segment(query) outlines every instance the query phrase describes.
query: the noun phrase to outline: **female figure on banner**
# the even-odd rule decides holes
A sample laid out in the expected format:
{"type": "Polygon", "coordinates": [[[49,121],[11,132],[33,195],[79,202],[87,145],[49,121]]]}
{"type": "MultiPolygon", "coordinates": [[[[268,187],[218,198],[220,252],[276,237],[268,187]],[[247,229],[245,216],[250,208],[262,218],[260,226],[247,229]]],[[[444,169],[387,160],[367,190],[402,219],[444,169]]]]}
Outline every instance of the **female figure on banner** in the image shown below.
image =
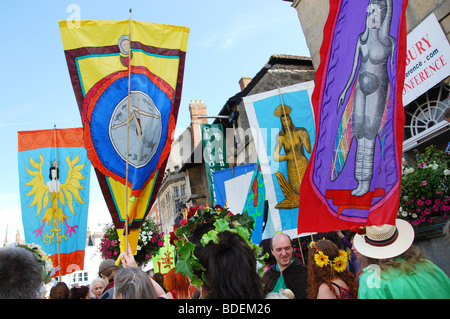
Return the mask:
{"type": "Polygon", "coordinates": [[[298,207],[299,199],[300,187],[303,176],[308,164],[308,160],[305,155],[305,151],[311,154],[312,148],[309,133],[304,127],[295,127],[290,116],[292,109],[289,105],[280,104],[274,111],[274,116],[280,117],[281,125],[281,130],[277,136],[276,144],[274,149],[273,156],[274,161],[278,162],[287,161],[287,173],[288,181],[279,170],[276,173],[277,179],[286,198],[277,204],[275,208],[281,208],[288,209],[298,207]],[[284,147],[285,155],[279,153],[284,147]]]}
{"type": "MultiPolygon", "coordinates": [[[[337,110],[344,104],[347,93],[351,91],[350,97],[343,115],[337,135],[333,155],[333,164],[342,156],[346,160],[351,143],[340,142],[349,134],[356,138],[357,144],[354,166],[354,177],[358,184],[351,194],[355,196],[362,196],[368,192],[373,176],[376,139],[378,134],[381,142],[384,138],[383,127],[389,102],[390,81],[388,74],[388,67],[393,75],[394,54],[396,39],[389,35],[393,9],[392,0],[383,0],[377,1],[371,0],[368,6],[365,30],[358,37],[351,74],[348,79],[338,101],[337,110]],[[342,147],[349,147],[343,151],[342,147]],[[387,65],[390,57],[390,66],[387,65]]],[[[336,179],[342,169],[332,174],[332,180],[336,179]]],[[[336,170],[332,167],[332,172],[336,170]]]]}

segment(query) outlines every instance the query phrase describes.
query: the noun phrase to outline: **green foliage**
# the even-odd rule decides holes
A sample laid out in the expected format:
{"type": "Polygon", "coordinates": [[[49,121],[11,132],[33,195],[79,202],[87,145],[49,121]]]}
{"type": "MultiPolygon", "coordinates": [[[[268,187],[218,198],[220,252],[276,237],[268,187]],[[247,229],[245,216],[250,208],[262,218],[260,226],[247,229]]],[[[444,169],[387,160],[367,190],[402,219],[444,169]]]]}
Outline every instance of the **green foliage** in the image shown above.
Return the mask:
{"type": "MultiPolygon", "coordinates": [[[[227,210],[219,206],[213,207],[205,206],[200,209],[195,208],[191,208],[187,217],[182,221],[181,226],[174,231],[176,245],[178,250],[178,258],[175,269],[184,275],[189,277],[193,286],[200,287],[205,281],[205,268],[199,263],[198,258],[194,255],[195,245],[188,240],[197,227],[207,224],[212,224],[214,228],[203,235],[200,241],[201,245],[205,246],[211,243],[216,245],[219,241],[218,236],[219,232],[229,231],[239,234],[252,249],[255,255],[255,258],[261,262],[266,256],[260,257],[261,249],[258,245],[252,243],[251,238],[255,220],[246,213],[234,215],[227,210]]],[[[261,275],[263,270],[261,267],[260,271],[261,275]]]]}

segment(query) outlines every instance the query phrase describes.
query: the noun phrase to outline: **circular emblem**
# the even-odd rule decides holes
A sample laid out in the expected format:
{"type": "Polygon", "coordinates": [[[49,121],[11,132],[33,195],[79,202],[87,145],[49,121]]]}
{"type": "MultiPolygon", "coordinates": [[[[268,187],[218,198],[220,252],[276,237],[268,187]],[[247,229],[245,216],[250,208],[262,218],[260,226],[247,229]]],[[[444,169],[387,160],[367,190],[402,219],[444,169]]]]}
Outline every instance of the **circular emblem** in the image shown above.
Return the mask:
{"type": "Polygon", "coordinates": [[[151,159],[154,155],[161,138],[162,126],[161,115],[150,96],[140,91],[133,91],[131,94],[131,101],[129,107],[129,114],[127,117],[128,103],[128,96],[126,97],[117,104],[111,116],[109,127],[109,136],[116,152],[123,160],[127,160],[127,123],[129,127],[129,146],[128,159],[129,163],[136,168],[145,166],[151,159]],[[144,134],[149,132],[150,130],[151,134],[144,134]]]}
{"type": "Polygon", "coordinates": [[[168,123],[171,112],[173,97],[167,83],[144,67],[132,67],[129,112],[127,117],[128,103],[128,71],[117,71],[100,80],[89,90],[84,99],[83,114],[85,142],[88,155],[91,161],[103,174],[123,182],[126,176],[127,146],[127,127],[129,128],[128,139],[128,164],[129,182],[133,184],[133,189],[139,189],[144,186],[146,182],[158,165],[159,159],[165,146],[168,134],[168,123]]]}

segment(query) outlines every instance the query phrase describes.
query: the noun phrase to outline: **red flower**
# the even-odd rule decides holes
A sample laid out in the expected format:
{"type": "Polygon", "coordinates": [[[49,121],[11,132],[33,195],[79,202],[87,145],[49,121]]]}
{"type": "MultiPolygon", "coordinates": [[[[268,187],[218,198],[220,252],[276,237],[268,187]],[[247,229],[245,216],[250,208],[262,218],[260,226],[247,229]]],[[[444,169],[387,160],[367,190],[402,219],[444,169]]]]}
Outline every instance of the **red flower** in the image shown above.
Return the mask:
{"type": "Polygon", "coordinates": [[[183,226],[187,223],[187,219],[185,218],[184,218],[180,221],[180,225],[183,226]]]}
{"type": "Polygon", "coordinates": [[[194,206],[196,207],[190,207],[187,215],[187,219],[189,219],[194,216],[198,209],[199,209],[199,205],[194,206]]]}
{"type": "Polygon", "coordinates": [[[363,235],[367,232],[366,231],[365,227],[361,226],[357,227],[352,227],[350,230],[357,233],[359,235],[363,235]]]}

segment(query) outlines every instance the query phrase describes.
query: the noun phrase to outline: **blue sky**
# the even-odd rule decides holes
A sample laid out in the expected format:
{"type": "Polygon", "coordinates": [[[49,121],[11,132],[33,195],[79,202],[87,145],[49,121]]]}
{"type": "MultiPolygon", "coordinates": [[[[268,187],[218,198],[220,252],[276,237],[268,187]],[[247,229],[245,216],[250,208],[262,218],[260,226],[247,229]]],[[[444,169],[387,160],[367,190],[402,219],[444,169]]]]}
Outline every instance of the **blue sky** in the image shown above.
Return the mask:
{"type": "MultiPolygon", "coordinates": [[[[78,13],[81,20],[127,20],[132,7],[132,20],[187,26],[190,30],[182,95],[177,125],[179,132],[189,125],[190,118],[188,108],[190,100],[203,100],[207,105],[209,115],[217,115],[229,97],[239,92],[239,79],[243,76],[254,77],[274,53],[310,56],[296,11],[290,3],[279,0],[233,0],[223,1],[201,0],[137,0],[133,1],[99,0],[71,0],[9,1],[1,0],[0,5],[0,36],[2,43],[0,54],[0,131],[2,151],[0,158],[0,174],[3,182],[0,186],[0,245],[2,247],[8,225],[8,240],[13,241],[18,228],[23,235],[20,202],[17,157],[17,131],[59,128],[81,127],[81,120],[70,81],[58,26],[58,20],[65,20],[78,13]]],[[[110,220],[95,174],[91,173],[90,209],[88,223],[91,230],[102,230],[100,224],[110,220]]]]}

